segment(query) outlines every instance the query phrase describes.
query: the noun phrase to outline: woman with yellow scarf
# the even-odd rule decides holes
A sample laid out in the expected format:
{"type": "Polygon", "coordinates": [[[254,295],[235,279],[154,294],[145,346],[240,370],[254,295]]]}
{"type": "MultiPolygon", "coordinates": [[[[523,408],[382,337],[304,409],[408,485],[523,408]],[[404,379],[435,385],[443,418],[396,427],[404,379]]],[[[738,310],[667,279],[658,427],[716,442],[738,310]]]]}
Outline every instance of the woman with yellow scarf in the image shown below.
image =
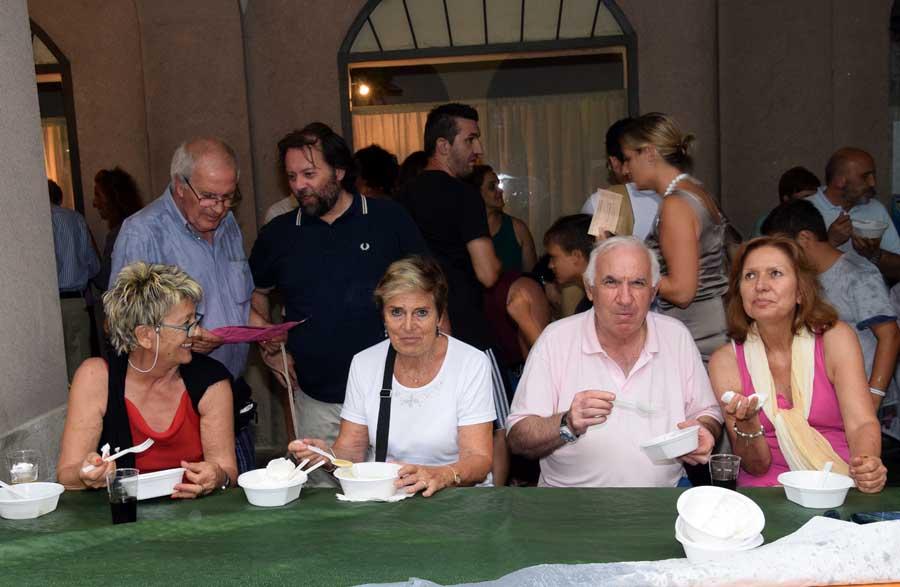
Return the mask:
{"type": "Polygon", "coordinates": [[[849,326],[838,320],[836,312],[823,298],[813,270],[807,263],[798,245],[785,237],[760,237],[745,244],[737,254],[729,281],[727,317],[732,342],[715,352],[709,364],[711,381],[722,404],[733,452],[742,458],[738,486],[776,486],[778,475],[787,470],[818,470],[831,460],[834,471],[853,477],[860,491],[871,493],[882,491],[886,480],[886,469],[882,463],[880,428],[872,408],[858,339],[849,326]],[[736,396],[726,403],[721,397],[731,389],[736,396]]]}

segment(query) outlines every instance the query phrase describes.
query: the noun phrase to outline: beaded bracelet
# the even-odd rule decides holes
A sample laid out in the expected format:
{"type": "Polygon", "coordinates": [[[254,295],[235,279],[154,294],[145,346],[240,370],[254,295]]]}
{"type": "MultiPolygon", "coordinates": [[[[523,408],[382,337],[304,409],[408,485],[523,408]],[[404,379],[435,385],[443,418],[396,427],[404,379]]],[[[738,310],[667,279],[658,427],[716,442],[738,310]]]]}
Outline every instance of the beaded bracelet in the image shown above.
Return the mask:
{"type": "Polygon", "coordinates": [[[737,428],[737,423],[735,422],[733,429],[735,433],[738,437],[742,438],[748,441],[760,437],[764,435],[764,429],[761,424],[759,431],[752,433],[747,433],[743,432],[737,428]]]}

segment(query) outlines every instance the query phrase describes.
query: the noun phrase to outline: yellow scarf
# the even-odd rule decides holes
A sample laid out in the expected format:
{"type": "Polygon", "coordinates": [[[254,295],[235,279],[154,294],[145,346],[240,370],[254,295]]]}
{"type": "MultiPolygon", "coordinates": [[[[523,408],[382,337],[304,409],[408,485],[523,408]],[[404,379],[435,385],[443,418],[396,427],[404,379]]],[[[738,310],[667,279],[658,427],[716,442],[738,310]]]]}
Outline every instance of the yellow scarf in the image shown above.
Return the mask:
{"type": "Polygon", "coordinates": [[[753,323],[744,345],[744,354],[748,370],[756,393],[767,398],[762,409],[774,426],[778,443],[787,463],[791,470],[821,470],[826,462],[833,461],[833,471],[846,475],[850,474],[848,464],[834,451],[830,444],[816,429],[809,425],[808,418],[812,402],[815,361],[815,336],[804,328],[794,336],[791,352],[791,385],[794,400],[792,409],[779,409],[772,375],[768,363],[765,346],[758,334],[757,326],[753,323]]]}

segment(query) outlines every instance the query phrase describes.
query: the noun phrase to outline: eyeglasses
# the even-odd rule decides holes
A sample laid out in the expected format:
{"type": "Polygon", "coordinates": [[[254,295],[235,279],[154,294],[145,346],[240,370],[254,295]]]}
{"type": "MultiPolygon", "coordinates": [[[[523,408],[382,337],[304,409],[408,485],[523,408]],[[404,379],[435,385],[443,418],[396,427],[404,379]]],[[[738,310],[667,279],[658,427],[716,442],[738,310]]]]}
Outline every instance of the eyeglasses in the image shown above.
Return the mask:
{"type": "Polygon", "coordinates": [[[187,177],[182,176],[182,180],[187,185],[198,200],[200,206],[208,208],[221,203],[227,209],[235,207],[240,201],[242,196],[238,186],[235,186],[235,191],[230,194],[220,195],[216,194],[204,193],[202,195],[195,190],[187,177]]]}
{"type": "Polygon", "coordinates": [[[192,331],[197,327],[203,318],[204,315],[201,313],[195,313],[195,320],[188,324],[184,325],[169,325],[164,323],[160,323],[157,327],[157,330],[162,327],[174,329],[183,331],[186,336],[191,336],[192,331]]]}

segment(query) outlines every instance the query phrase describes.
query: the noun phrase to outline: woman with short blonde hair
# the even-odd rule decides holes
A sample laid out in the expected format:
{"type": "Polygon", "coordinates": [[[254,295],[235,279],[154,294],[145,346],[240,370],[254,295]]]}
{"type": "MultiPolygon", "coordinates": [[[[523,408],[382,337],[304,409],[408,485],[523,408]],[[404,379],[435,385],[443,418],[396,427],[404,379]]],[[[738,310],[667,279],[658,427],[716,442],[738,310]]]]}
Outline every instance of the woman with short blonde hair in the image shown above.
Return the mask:
{"type": "Polygon", "coordinates": [[[440,331],[438,326],[447,306],[447,282],[437,262],[432,259],[415,256],[399,260],[390,265],[375,290],[375,298],[384,320],[387,339],[356,354],[351,364],[339,435],[332,448],[320,439],[306,438],[292,442],[288,448],[299,459],[322,460],[308,446],[331,450],[337,457],[355,462],[372,460],[402,463],[396,483],[398,490],[412,494],[420,491],[427,497],[448,486],[473,485],[485,482],[492,465],[492,423],[495,417],[491,371],[486,354],[440,331]]]}
{"type": "Polygon", "coordinates": [[[195,311],[203,296],[199,284],[176,266],[137,262],[123,268],[112,287],[103,296],[112,344],[118,353],[109,359],[89,358],[78,369],[72,382],[57,471],[60,482],[70,489],[105,487],[107,474],[117,466],[136,467],[144,473],[180,467],[186,470],[171,497],[192,498],[229,486],[237,474],[235,455],[230,374],[217,360],[192,352],[192,339],[203,316],[195,311]],[[100,453],[104,444],[116,450],[139,444],[150,438],[154,444],[143,453],[126,455],[114,462],[103,462],[100,453]]]}

